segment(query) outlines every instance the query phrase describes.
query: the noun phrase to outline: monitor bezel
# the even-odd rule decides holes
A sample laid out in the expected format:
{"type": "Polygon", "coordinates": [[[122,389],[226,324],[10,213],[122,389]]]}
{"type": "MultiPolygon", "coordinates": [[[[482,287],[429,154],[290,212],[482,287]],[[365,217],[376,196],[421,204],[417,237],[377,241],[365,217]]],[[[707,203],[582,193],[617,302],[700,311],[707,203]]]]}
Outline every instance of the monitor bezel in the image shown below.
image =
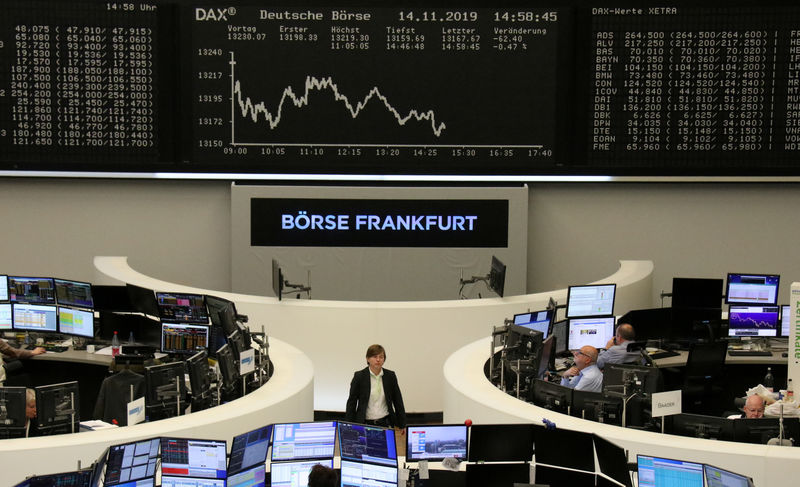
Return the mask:
{"type": "Polygon", "coordinates": [[[703,463],[703,474],[705,485],[707,486],[709,485],[708,481],[707,470],[708,468],[712,468],[741,478],[746,480],[749,486],[754,486],[753,481],[752,477],[751,477],[718,467],[714,465],[707,464],[703,463]]]}
{"type": "MultiPolygon", "coordinates": [[[[261,464],[264,465],[269,455],[269,451],[272,441],[272,436],[273,424],[269,424],[264,426],[254,429],[233,437],[231,441],[231,450],[229,455],[227,467],[228,475],[229,476],[238,474],[261,464]],[[264,452],[264,459],[250,465],[234,470],[232,470],[230,461],[233,456],[234,448],[237,443],[237,438],[245,438],[249,435],[257,431],[264,430],[265,428],[268,432],[266,441],[267,443],[267,447],[264,452]]],[[[245,448],[246,450],[246,443],[245,448]]]]}
{"type": "Polygon", "coordinates": [[[778,337],[780,336],[782,323],[781,322],[781,308],[777,305],[759,305],[751,304],[747,305],[741,304],[732,304],[728,306],[728,338],[755,338],[778,337]],[[730,320],[732,308],[763,308],[765,307],[778,308],[775,326],[772,330],[775,331],[775,334],[761,335],[734,335],[732,330],[738,330],[742,328],[732,328],[730,320]]]}
{"type": "Polygon", "coordinates": [[[160,461],[162,472],[162,477],[165,475],[169,477],[194,478],[199,479],[222,480],[224,481],[227,477],[227,440],[193,438],[170,436],[159,436],[160,443],[159,443],[161,455],[160,454],[161,461],[160,461]],[[183,475],[170,473],[164,474],[163,471],[163,448],[164,442],[170,440],[185,440],[189,442],[202,442],[221,443],[223,447],[224,461],[225,468],[220,471],[224,472],[224,477],[207,477],[195,475],[183,475]]]}
{"type": "Polygon", "coordinates": [[[58,310],[56,304],[38,304],[23,302],[22,303],[12,302],[12,330],[17,331],[22,331],[38,333],[58,333],[58,310]],[[51,308],[55,315],[55,329],[52,330],[48,329],[34,329],[22,327],[18,327],[16,324],[16,310],[19,305],[26,306],[35,306],[51,308]]]}
{"type": "Polygon", "coordinates": [[[211,332],[210,327],[211,326],[191,323],[175,323],[169,322],[165,323],[161,323],[161,332],[160,347],[159,349],[162,353],[180,355],[186,355],[190,356],[194,355],[200,351],[209,349],[208,348],[211,332]],[[165,334],[165,327],[172,327],[176,325],[184,325],[188,327],[203,328],[206,330],[206,336],[205,345],[200,349],[185,350],[169,349],[165,348],[165,342],[164,338],[165,334]]]}
{"type": "Polygon", "coordinates": [[[756,273],[740,273],[736,272],[732,273],[728,272],[725,283],[725,304],[744,305],[760,305],[765,306],[769,305],[774,306],[778,303],[780,288],[780,274],[756,273]],[[776,289],[774,302],[769,303],[755,303],[747,301],[730,301],[730,294],[731,276],[746,276],[769,277],[776,277],[777,281],[775,287],[776,289]]]}
{"type": "Polygon", "coordinates": [[[568,286],[567,301],[565,312],[565,316],[567,319],[576,318],[582,318],[601,317],[614,316],[614,309],[616,305],[616,293],[617,283],[604,283],[602,284],[592,284],[568,286]],[[573,289],[596,287],[605,287],[608,286],[612,286],[613,295],[610,312],[605,314],[592,313],[585,315],[571,315],[569,303],[572,295],[573,289]]]}
{"type": "Polygon", "coordinates": [[[56,305],[75,308],[94,309],[94,303],[93,284],[89,282],[70,279],[54,278],[54,286],[56,305]],[[58,281],[74,284],[87,285],[89,286],[90,296],[92,302],[90,306],[88,306],[78,303],[61,303],[58,298],[58,281]]]}
{"type": "Polygon", "coordinates": [[[50,277],[40,276],[17,276],[19,275],[11,276],[7,276],[8,292],[8,301],[14,303],[30,304],[45,305],[56,305],[56,299],[54,278],[50,277]],[[11,299],[10,292],[10,287],[12,279],[46,280],[50,281],[53,287],[53,297],[52,301],[31,301],[15,299],[11,299]]]}
{"type": "Polygon", "coordinates": [[[392,428],[347,421],[337,421],[336,428],[337,433],[336,442],[340,455],[340,459],[349,460],[358,463],[365,463],[383,466],[398,466],[396,440],[395,430],[392,428]],[[384,459],[384,462],[362,458],[355,458],[348,456],[346,456],[341,444],[342,439],[341,430],[342,425],[347,425],[358,426],[370,429],[383,431],[384,433],[391,432],[392,439],[395,443],[395,456],[393,459],[389,458],[384,459]]]}
{"type": "Polygon", "coordinates": [[[274,423],[272,431],[271,444],[272,448],[270,454],[270,461],[275,463],[311,460],[332,458],[334,456],[336,449],[336,435],[338,431],[337,422],[335,421],[308,421],[306,422],[294,422],[274,423]],[[302,425],[304,424],[317,424],[321,425],[326,424],[331,424],[333,429],[332,448],[331,455],[324,455],[308,457],[298,457],[279,459],[275,459],[275,444],[276,446],[275,436],[276,432],[280,426],[289,425],[302,425]]]}
{"type": "Polygon", "coordinates": [[[423,424],[419,425],[407,425],[405,429],[406,441],[406,461],[411,462],[418,462],[423,460],[440,462],[447,458],[454,458],[462,460],[466,460],[468,458],[469,450],[469,426],[462,424],[444,424],[440,425],[436,424],[423,424]],[[465,451],[463,457],[457,457],[452,455],[432,456],[427,456],[423,458],[418,457],[412,454],[412,449],[410,448],[411,437],[410,432],[412,428],[445,428],[447,427],[459,427],[464,428],[465,451]]]}
{"type": "Polygon", "coordinates": [[[96,333],[96,329],[94,319],[94,312],[93,310],[77,308],[68,306],[57,306],[57,328],[59,333],[71,336],[76,336],[86,338],[93,338],[96,333]],[[71,311],[75,311],[81,313],[87,313],[91,314],[92,320],[92,334],[90,335],[83,334],[77,333],[73,333],[62,330],[61,325],[61,309],[66,309],[71,311]]]}
{"type": "MultiPolygon", "coordinates": [[[[547,320],[548,324],[547,329],[543,335],[543,340],[548,338],[550,335],[553,323],[553,319],[555,315],[554,310],[555,309],[549,308],[548,309],[526,312],[528,313],[519,313],[513,315],[513,325],[530,328],[524,324],[517,324],[517,317],[529,315],[530,316],[544,312],[547,316],[547,320]]],[[[531,324],[531,321],[526,322],[531,324]]]]}
{"type": "Polygon", "coordinates": [[[791,309],[790,305],[786,304],[787,305],[780,305],[779,320],[780,324],[780,328],[778,337],[784,338],[788,338],[791,334],[790,323],[786,324],[788,332],[785,334],[783,333],[784,329],[784,307],[788,310],[790,318],[791,314],[791,309]]]}
{"type": "MultiPolygon", "coordinates": [[[[571,335],[570,331],[573,321],[592,320],[601,319],[610,320],[611,324],[612,332],[610,336],[613,337],[616,331],[616,319],[613,315],[611,316],[599,315],[601,316],[589,316],[577,318],[567,318],[567,329],[566,334],[567,338],[566,343],[568,351],[578,350],[577,348],[573,347],[570,339],[571,335]]],[[[604,348],[607,342],[598,347],[596,347],[598,350],[604,348]]]]}
{"type": "MultiPolygon", "coordinates": [[[[4,277],[5,279],[5,289],[6,295],[5,299],[0,299],[0,303],[3,303],[10,302],[9,292],[9,288],[8,284],[9,280],[9,276],[6,274],[0,274],[0,282],[4,277]]],[[[3,286],[0,286],[0,289],[3,289],[3,286]]]]}
{"type": "Polygon", "coordinates": [[[155,291],[156,302],[158,309],[158,315],[162,323],[178,323],[211,325],[210,315],[206,299],[206,295],[202,294],[177,292],[155,291]],[[203,322],[201,317],[190,319],[179,319],[170,317],[164,318],[163,309],[167,307],[161,304],[160,300],[162,295],[183,296],[190,296],[194,298],[201,298],[205,312],[205,319],[203,322]]]}

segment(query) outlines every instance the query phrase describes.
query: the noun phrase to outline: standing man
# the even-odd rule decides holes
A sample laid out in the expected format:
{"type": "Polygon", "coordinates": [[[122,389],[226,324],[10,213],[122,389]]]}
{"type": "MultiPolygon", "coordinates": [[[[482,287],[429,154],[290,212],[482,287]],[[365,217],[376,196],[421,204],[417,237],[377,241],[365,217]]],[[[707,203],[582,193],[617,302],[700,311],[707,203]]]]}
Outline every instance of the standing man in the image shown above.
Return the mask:
{"type": "Polygon", "coordinates": [[[355,373],[351,382],[349,396],[346,407],[346,419],[355,423],[370,424],[384,427],[405,428],[406,424],[405,411],[402,396],[395,373],[382,367],[387,357],[384,349],[381,345],[373,344],[367,350],[366,355],[367,367],[355,373]]]}
{"type": "Polygon", "coordinates": [[[634,329],[631,324],[624,323],[618,325],[616,329],[615,336],[606,344],[605,351],[600,352],[597,361],[597,368],[604,369],[606,364],[612,364],[631,363],[637,361],[641,356],[641,352],[627,352],[628,343],[635,339],[635,334],[634,329]]]}
{"type": "Polygon", "coordinates": [[[561,385],[572,388],[576,390],[583,390],[593,392],[602,392],[603,377],[602,373],[596,364],[598,353],[596,348],[590,345],[586,345],[572,352],[574,357],[575,365],[561,374],[561,385]]]}

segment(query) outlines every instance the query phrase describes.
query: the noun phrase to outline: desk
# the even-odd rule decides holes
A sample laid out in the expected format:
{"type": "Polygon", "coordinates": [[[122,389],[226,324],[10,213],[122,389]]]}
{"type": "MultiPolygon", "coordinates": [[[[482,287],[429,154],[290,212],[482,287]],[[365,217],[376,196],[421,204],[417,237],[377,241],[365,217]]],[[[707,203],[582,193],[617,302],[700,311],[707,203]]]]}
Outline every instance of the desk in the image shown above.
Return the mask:
{"type": "MultiPolygon", "coordinates": [[[[796,476],[796,467],[800,461],[800,448],[746,444],[681,437],[628,429],[584,420],[553,412],[513,398],[493,386],[484,376],[483,368],[487,359],[491,338],[487,337],[462,348],[447,358],[444,369],[444,395],[445,399],[444,422],[458,424],[469,418],[476,423],[506,423],[529,422],[541,424],[543,417],[553,421],[561,428],[594,433],[628,450],[631,459],[640,454],[701,462],[753,477],[755,485],[792,485],[796,476]]],[[[754,357],[736,357],[749,360],[754,357]]]]}
{"type": "MultiPolygon", "coordinates": [[[[732,356],[728,354],[725,361],[726,365],[756,365],[773,366],[788,365],[788,357],[782,357],[782,352],[772,352],[772,356],[732,356]]],[[[660,367],[680,367],[685,366],[688,358],[688,351],[683,350],[677,352],[678,356],[669,357],[655,360],[654,363],[660,367]]]]}

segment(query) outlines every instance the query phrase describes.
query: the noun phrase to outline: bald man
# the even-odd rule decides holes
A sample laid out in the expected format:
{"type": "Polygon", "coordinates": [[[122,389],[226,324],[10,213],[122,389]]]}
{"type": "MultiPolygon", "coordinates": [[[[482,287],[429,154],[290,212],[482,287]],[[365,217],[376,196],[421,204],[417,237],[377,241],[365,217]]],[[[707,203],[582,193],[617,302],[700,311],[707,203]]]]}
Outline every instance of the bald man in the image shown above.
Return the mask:
{"type": "Polygon", "coordinates": [[[747,397],[745,404],[743,408],[744,415],[742,416],[745,418],[762,418],[764,414],[765,406],[764,400],[760,395],[754,394],[747,397]]]}
{"type": "Polygon", "coordinates": [[[598,351],[594,346],[586,345],[577,350],[572,351],[574,357],[575,365],[561,374],[561,385],[569,387],[578,390],[594,392],[602,392],[603,376],[596,363],[598,355],[598,351]]]}
{"type": "Polygon", "coordinates": [[[632,325],[625,323],[617,325],[615,335],[606,345],[606,350],[601,352],[598,357],[597,365],[601,370],[604,369],[606,364],[610,364],[631,363],[636,362],[642,357],[640,351],[632,352],[627,352],[628,343],[635,339],[635,333],[632,325]]]}

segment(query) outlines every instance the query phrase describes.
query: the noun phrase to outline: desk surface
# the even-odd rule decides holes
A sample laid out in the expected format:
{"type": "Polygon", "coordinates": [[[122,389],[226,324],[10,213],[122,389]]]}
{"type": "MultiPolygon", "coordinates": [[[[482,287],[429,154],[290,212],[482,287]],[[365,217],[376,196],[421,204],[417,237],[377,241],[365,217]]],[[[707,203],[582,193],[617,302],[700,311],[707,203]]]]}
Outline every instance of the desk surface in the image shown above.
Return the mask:
{"type": "MultiPolygon", "coordinates": [[[[768,365],[788,365],[788,358],[781,356],[783,352],[777,351],[770,356],[732,356],[727,353],[725,363],[733,365],[761,364],[768,365]]],[[[661,367],[678,367],[685,366],[688,358],[688,351],[679,351],[677,356],[654,360],[655,364],[661,367]]]]}
{"type": "Polygon", "coordinates": [[[94,353],[90,353],[84,350],[83,351],[73,350],[71,346],[69,349],[63,352],[48,352],[44,354],[32,357],[30,360],[43,361],[57,361],[79,363],[94,365],[109,366],[113,361],[112,356],[103,354],[94,353]]]}

